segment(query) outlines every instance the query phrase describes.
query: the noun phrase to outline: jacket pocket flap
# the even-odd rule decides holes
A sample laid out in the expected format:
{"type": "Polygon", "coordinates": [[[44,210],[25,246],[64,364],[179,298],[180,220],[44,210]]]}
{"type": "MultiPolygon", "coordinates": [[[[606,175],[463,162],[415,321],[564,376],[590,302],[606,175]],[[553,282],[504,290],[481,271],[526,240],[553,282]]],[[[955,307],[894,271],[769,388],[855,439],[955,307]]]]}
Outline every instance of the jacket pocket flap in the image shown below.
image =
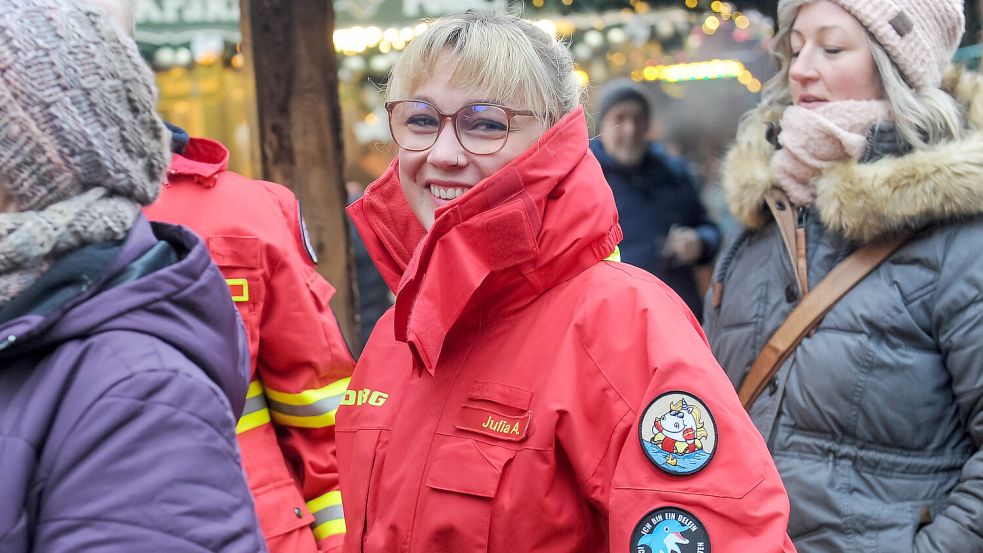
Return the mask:
{"type": "Polygon", "coordinates": [[[254,491],[254,498],[256,510],[264,536],[268,539],[287,533],[299,528],[310,526],[315,520],[306,505],[299,491],[291,480],[266,486],[254,491]]]}
{"type": "Polygon", "coordinates": [[[529,432],[530,415],[528,411],[517,416],[513,416],[476,406],[464,405],[460,409],[455,428],[484,435],[498,439],[516,442],[525,440],[529,432]]]}
{"type": "Polygon", "coordinates": [[[432,488],[464,494],[489,498],[495,497],[503,470],[515,454],[514,450],[485,444],[468,439],[455,438],[441,446],[436,453],[425,484],[432,488]]]}
{"type": "Polygon", "coordinates": [[[528,390],[508,385],[498,383],[482,381],[477,381],[473,383],[468,395],[469,399],[484,400],[490,401],[513,407],[522,410],[528,410],[531,403],[533,392],[528,390]]]}
{"type": "Polygon", "coordinates": [[[318,303],[319,308],[326,309],[335,293],[335,288],[329,283],[315,270],[311,269],[306,281],[308,287],[312,295],[318,303]]]}
{"type": "Polygon", "coordinates": [[[260,243],[257,237],[219,235],[208,237],[206,241],[208,249],[215,264],[221,267],[235,267],[254,268],[259,267],[261,251],[260,243]]]}

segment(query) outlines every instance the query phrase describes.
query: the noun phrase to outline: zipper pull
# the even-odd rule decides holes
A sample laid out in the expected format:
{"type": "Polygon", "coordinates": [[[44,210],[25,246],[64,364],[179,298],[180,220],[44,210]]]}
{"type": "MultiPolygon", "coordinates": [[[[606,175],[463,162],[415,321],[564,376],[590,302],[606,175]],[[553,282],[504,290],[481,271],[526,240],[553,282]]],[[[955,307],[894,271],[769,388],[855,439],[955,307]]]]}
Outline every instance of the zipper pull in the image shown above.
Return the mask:
{"type": "Polygon", "coordinates": [[[805,224],[808,212],[807,208],[803,206],[798,206],[796,216],[795,240],[796,252],[796,274],[801,294],[803,298],[809,291],[807,253],[807,244],[805,224]]]}
{"type": "Polygon", "coordinates": [[[808,212],[807,208],[803,206],[797,206],[796,228],[804,228],[808,212]]]}
{"type": "Polygon", "coordinates": [[[0,344],[0,351],[5,349],[14,344],[17,339],[15,335],[8,335],[0,344]]]}

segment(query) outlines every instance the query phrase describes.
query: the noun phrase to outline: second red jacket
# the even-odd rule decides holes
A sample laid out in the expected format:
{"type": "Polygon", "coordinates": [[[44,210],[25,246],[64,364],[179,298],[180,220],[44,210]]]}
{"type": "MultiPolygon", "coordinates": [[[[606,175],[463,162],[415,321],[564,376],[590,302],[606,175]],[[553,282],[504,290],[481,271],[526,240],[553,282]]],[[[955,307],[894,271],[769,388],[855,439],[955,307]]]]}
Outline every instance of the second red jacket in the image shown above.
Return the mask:
{"type": "Polygon", "coordinates": [[[144,210],[149,218],[185,225],[203,237],[214,261],[223,272],[247,330],[252,364],[251,385],[237,431],[243,463],[255,500],[259,519],[271,553],[293,553],[337,550],[341,545],[345,530],[335,454],[335,413],[346,389],[354,363],[328,303],[335,290],[315,271],[314,256],[304,232],[298,201],[291,191],[274,183],[250,180],[227,170],[228,150],[216,141],[192,138],[181,153],[174,153],[166,184],[158,200],[144,210]]]}

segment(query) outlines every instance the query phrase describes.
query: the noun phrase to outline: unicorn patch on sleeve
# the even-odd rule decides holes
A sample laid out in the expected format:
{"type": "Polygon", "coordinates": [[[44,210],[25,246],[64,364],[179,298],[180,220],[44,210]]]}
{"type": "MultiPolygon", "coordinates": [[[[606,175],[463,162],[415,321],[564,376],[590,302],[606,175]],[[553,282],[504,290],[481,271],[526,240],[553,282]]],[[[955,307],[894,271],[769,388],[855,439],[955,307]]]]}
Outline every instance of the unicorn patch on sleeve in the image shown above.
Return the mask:
{"type": "Polygon", "coordinates": [[[670,474],[687,475],[699,471],[708,464],[716,446],[716,427],[711,414],[704,403],[697,397],[684,392],[669,392],[660,395],[647,407],[642,417],[639,430],[641,445],[648,458],[661,470],[670,474]]]}

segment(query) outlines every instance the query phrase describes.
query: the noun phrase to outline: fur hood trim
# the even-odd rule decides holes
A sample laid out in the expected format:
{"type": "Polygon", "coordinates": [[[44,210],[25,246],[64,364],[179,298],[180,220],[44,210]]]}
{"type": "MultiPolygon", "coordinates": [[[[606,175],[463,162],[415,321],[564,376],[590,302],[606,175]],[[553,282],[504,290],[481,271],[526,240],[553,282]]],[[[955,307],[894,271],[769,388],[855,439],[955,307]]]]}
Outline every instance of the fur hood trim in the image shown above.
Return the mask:
{"type": "MultiPolygon", "coordinates": [[[[824,226],[850,239],[865,243],[887,235],[933,223],[968,217],[983,213],[983,74],[951,68],[943,82],[943,89],[953,95],[964,108],[970,130],[959,140],[912,152],[900,157],[887,157],[866,165],[851,161],[835,164],[814,182],[817,191],[816,206],[824,226]]],[[[742,124],[735,143],[726,155],[722,168],[722,183],[728,205],[736,217],[746,226],[753,229],[761,228],[771,219],[764,202],[766,193],[774,186],[769,161],[775,149],[766,137],[768,124],[780,120],[781,111],[766,113],[752,112],[742,124]]]]}

